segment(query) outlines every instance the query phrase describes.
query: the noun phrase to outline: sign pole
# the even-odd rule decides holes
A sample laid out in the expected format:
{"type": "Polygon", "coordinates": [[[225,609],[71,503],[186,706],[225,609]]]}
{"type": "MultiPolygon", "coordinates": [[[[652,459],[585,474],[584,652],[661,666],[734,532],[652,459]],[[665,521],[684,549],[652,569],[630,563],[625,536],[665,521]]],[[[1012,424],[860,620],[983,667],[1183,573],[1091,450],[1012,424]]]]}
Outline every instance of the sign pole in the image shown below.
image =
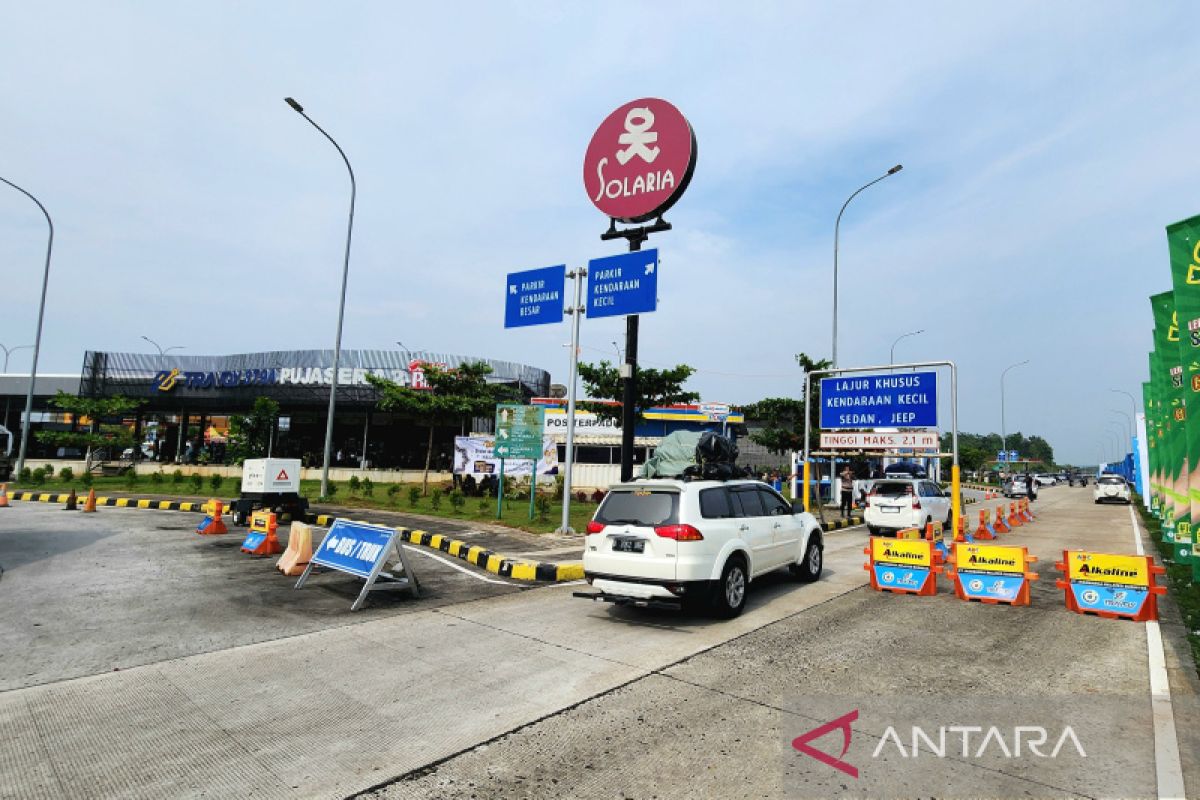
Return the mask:
{"type": "Polygon", "coordinates": [[[537,476],[538,459],[533,460],[532,470],[530,492],[529,517],[530,521],[534,520],[537,476]]]}
{"type": "Polygon", "coordinates": [[[502,519],[502,510],[504,491],[504,471],[505,459],[501,457],[500,462],[499,480],[497,490],[497,504],[496,519],[502,519]]]}
{"type": "Polygon", "coordinates": [[[574,452],[574,423],[577,393],[576,388],[579,347],[580,323],[584,308],[582,304],[582,294],[583,280],[587,273],[586,268],[578,268],[569,273],[574,281],[574,304],[566,311],[572,315],[572,328],[567,411],[567,426],[561,527],[555,532],[561,534],[575,534],[570,525],[570,505],[572,493],[572,479],[574,452]]]}
{"type": "MultiPolygon", "coordinates": [[[[637,352],[640,315],[632,314],[626,317],[625,361],[623,378],[622,409],[621,468],[620,475],[623,482],[631,481],[633,475],[633,453],[636,418],[637,372],[637,352]]],[[[629,251],[633,252],[641,250],[641,239],[637,237],[629,237],[629,251]]]]}
{"type": "Polygon", "coordinates": [[[806,372],[804,385],[805,427],[803,450],[803,505],[806,513],[811,513],[810,502],[810,479],[811,475],[810,456],[811,417],[810,398],[810,373],[806,372]]]}

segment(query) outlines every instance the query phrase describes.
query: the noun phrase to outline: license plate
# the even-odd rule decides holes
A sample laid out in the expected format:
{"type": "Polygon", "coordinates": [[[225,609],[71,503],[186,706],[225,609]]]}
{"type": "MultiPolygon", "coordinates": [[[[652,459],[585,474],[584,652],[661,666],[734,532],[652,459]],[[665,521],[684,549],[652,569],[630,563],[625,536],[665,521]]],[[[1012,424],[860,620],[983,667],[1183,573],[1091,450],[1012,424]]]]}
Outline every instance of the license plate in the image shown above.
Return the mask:
{"type": "Polygon", "coordinates": [[[898,513],[900,509],[898,508],[900,507],[881,506],[880,509],[883,513],[898,513]]]}
{"type": "Polygon", "coordinates": [[[613,540],[612,548],[613,552],[644,553],[645,540],[632,538],[618,538],[613,540]]]}

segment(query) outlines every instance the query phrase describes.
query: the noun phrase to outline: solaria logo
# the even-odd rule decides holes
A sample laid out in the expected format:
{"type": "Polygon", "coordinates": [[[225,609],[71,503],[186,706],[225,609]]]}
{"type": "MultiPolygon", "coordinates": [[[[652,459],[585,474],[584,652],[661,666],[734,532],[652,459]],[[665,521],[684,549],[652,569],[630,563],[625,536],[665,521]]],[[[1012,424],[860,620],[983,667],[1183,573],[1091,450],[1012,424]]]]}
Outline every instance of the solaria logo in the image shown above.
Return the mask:
{"type": "Polygon", "coordinates": [[[158,390],[162,392],[169,392],[174,388],[179,378],[181,371],[177,368],[160,371],[157,373],[154,380],[158,390]]]}

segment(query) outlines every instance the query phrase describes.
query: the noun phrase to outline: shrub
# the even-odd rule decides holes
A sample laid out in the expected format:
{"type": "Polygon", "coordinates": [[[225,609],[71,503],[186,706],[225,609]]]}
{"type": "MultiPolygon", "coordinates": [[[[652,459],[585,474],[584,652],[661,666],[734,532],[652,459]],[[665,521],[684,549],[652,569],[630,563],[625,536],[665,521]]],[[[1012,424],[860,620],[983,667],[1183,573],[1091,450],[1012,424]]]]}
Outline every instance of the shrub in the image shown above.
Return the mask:
{"type": "Polygon", "coordinates": [[[74,480],[75,476],[72,468],[68,466],[63,468],[59,472],[59,476],[62,481],[66,482],[70,482],[74,480]]]}
{"type": "Polygon", "coordinates": [[[466,500],[464,493],[458,490],[454,490],[449,494],[449,499],[455,514],[461,513],[462,508],[466,500]]]}
{"type": "Polygon", "coordinates": [[[485,515],[490,511],[491,504],[487,498],[483,498],[479,500],[477,508],[477,513],[481,516],[485,515]]]}
{"type": "Polygon", "coordinates": [[[561,475],[556,475],[554,479],[555,483],[554,494],[554,500],[562,500],[564,495],[564,488],[565,476],[561,475]]]}
{"type": "Polygon", "coordinates": [[[591,501],[598,504],[603,500],[605,496],[605,492],[598,488],[591,494],[591,501]]]}
{"type": "Polygon", "coordinates": [[[328,495],[323,499],[329,499],[335,497],[338,491],[338,488],[336,482],[330,481],[328,485],[328,495]]]}
{"type": "Polygon", "coordinates": [[[47,478],[53,477],[55,473],[54,467],[50,464],[45,464],[42,468],[47,478]]]}
{"type": "Polygon", "coordinates": [[[157,485],[162,484],[165,479],[164,473],[160,470],[161,471],[150,473],[150,480],[152,484],[157,485]]]}
{"type": "Polygon", "coordinates": [[[414,509],[418,506],[421,496],[421,489],[416,486],[411,486],[408,491],[408,501],[410,508],[414,509]]]}
{"type": "Polygon", "coordinates": [[[219,474],[213,474],[209,479],[209,484],[213,492],[219,492],[222,486],[224,481],[223,476],[219,474]]]}
{"type": "Polygon", "coordinates": [[[183,483],[184,479],[184,475],[181,469],[176,469],[172,474],[172,483],[175,485],[179,485],[183,483]]]}
{"type": "Polygon", "coordinates": [[[364,477],[360,485],[364,496],[369,498],[373,496],[374,486],[374,482],[368,477],[364,477]]]}
{"type": "Polygon", "coordinates": [[[32,470],[28,467],[22,467],[18,475],[18,480],[20,483],[27,484],[32,481],[32,470]]]}
{"type": "Polygon", "coordinates": [[[93,484],[94,480],[93,476],[91,472],[85,470],[82,474],[80,478],[81,483],[84,488],[90,488],[93,484]]]}
{"type": "Polygon", "coordinates": [[[548,519],[550,511],[550,499],[544,495],[539,495],[536,499],[535,503],[538,519],[543,522],[544,522],[548,519]]]}
{"type": "Polygon", "coordinates": [[[133,468],[129,468],[123,473],[124,484],[126,488],[131,490],[135,488],[138,482],[138,476],[136,472],[133,468]]]}
{"type": "Polygon", "coordinates": [[[199,493],[203,486],[203,477],[197,473],[192,473],[189,477],[194,493],[199,493]]]}
{"type": "Polygon", "coordinates": [[[359,491],[361,483],[357,475],[352,475],[349,479],[348,483],[350,494],[355,495],[359,491]]]}
{"type": "Polygon", "coordinates": [[[242,490],[242,477],[237,477],[234,481],[234,486],[233,493],[240,495],[242,490]]]}
{"type": "Polygon", "coordinates": [[[42,468],[38,468],[32,471],[32,482],[38,486],[44,485],[46,481],[46,471],[42,468]]]}
{"type": "Polygon", "coordinates": [[[441,505],[441,501],[443,494],[440,492],[435,492],[430,495],[430,507],[435,511],[439,510],[441,505]]]}
{"type": "Polygon", "coordinates": [[[387,496],[394,501],[394,500],[399,493],[401,489],[401,484],[393,483],[388,485],[386,492],[387,496]]]}

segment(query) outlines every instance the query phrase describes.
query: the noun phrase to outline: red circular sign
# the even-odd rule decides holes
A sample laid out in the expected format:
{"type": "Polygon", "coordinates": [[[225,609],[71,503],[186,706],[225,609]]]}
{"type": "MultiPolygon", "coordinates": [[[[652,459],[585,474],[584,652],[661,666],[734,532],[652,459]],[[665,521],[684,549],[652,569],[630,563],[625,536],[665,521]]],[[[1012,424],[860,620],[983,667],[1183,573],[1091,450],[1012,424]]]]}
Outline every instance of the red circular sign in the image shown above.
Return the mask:
{"type": "Polygon", "coordinates": [[[672,206],[684,192],[693,174],[696,157],[696,140],[690,124],[677,108],[667,101],[655,98],[644,98],[629,102],[612,112],[601,124],[591,139],[584,161],[584,184],[589,198],[602,213],[623,222],[641,222],[662,214],[672,206]]]}

